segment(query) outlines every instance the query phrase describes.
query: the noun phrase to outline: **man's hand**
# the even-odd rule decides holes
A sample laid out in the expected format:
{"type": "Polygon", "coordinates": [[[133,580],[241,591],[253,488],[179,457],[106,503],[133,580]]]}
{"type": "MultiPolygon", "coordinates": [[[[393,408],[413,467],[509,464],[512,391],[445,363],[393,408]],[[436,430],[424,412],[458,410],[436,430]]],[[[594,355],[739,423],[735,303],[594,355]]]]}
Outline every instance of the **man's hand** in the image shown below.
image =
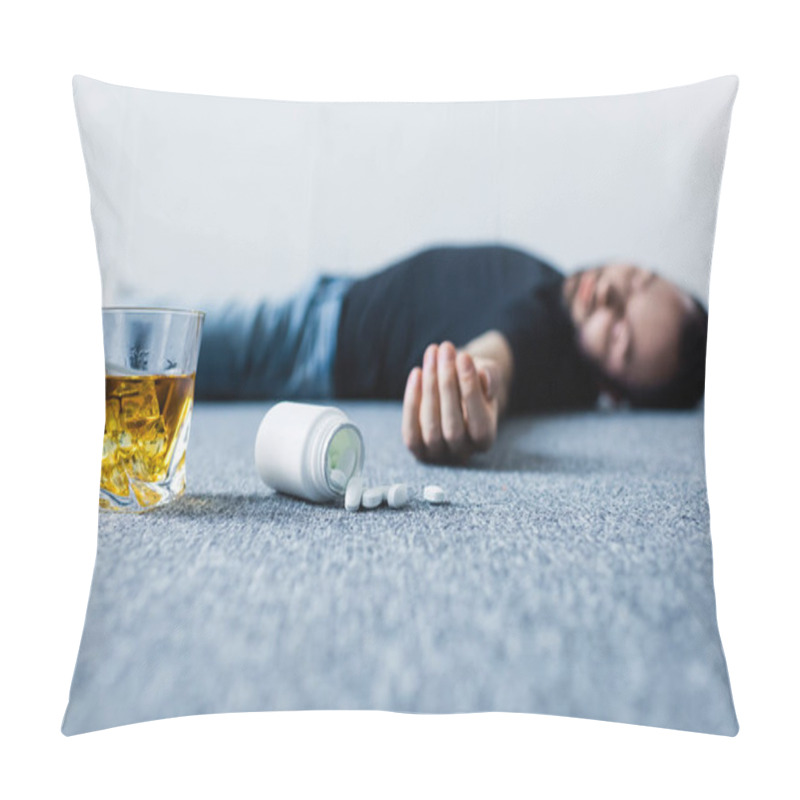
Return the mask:
{"type": "Polygon", "coordinates": [[[474,451],[487,451],[495,442],[500,411],[499,395],[503,379],[502,367],[492,359],[458,352],[451,342],[445,341],[441,345],[431,344],[425,351],[422,368],[416,366],[409,374],[404,396],[402,430],[405,444],[419,460],[444,463],[464,463],[474,451]]]}

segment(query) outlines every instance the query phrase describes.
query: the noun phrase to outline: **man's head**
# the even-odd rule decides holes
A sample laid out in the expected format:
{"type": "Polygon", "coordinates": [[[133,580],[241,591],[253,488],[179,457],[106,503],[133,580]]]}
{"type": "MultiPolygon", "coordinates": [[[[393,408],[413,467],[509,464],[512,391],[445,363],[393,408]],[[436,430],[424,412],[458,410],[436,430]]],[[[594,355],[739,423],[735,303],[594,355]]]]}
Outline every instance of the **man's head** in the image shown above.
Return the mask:
{"type": "Polygon", "coordinates": [[[562,298],[575,326],[578,347],[597,371],[600,388],[618,399],[624,399],[638,407],[659,407],[686,408],[695,406],[704,393],[707,325],[707,314],[699,302],[655,273],[627,263],[610,263],[599,267],[579,271],[567,278],[563,285],[562,298]]]}

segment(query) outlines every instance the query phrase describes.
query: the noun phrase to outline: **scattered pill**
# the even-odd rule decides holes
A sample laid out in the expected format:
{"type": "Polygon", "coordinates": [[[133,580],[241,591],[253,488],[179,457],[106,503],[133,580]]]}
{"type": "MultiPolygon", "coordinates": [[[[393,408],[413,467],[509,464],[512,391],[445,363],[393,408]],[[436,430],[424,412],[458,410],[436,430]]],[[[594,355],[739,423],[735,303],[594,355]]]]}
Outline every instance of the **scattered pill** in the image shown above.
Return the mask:
{"type": "Polygon", "coordinates": [[[389,489],[387,493],[387,501],[389,506],[393,508],[399,508],[407,505],[409,498],[408,486],[405,484],[394,484],[389,489]]]}
{"type": "Polygon", "coordinates": [[[347,485],[347,474],[341,470],[337,469],[332,469],[330,476],[330,482],[335,489],[339,491],[344,491],[347,485]]]}
{"type": "MultiPolygon", "coordinates": [[[[377,509],[385,500],[391,508],[402,508],[408,505],[412,499],[419,495],[419,490],[407,484],[402,483],[365,487],[362,475],[355,475],[348,481],[344,493],[344,508],[349,511],[356,511],[360,508],[369,509],[377,509]]],[[[446,494],[442,487],[435,485],[426,485],[421,493],[424,500],[432,504],[441,504],[446,502],[446,494]]],[[[334,470],[331,477],[332,482],[340,477],[333,475],[339,470],[334,470]]]]}
{"type": "Polygon", "coordinates": [[[378,507],[385,499],[388,487],[384,486],[377,486],[364,489],[361,499],[361,503],[363,507],[369,509],[378,507]]]}
{"type": "Polygon", "coordinates": [[[363,488],[363,479],[359,476],[354,476],[348,483],[346,488],[344,505],[346,510],[351,511],[357,511],[361,504],[363,488]]]}
{"type": "Polygon", "coordinates": [[[437,504],[445,502],[445,492],[441,487],[434,485],[428,485],[424,487],[423,494],[424,499],[430,503],[437,504]]]}

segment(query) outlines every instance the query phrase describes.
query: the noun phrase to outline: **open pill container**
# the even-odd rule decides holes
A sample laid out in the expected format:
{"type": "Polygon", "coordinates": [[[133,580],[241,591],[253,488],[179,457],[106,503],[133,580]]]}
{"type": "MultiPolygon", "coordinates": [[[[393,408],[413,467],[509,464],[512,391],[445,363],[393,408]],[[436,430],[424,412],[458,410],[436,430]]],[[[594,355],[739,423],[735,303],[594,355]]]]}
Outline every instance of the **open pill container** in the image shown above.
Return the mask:
{"type": "Polygon", "coordinates": [[[364,463],[364,441],[359,429],[341,410],[334,407],[284,401],[278,403],[267,412],[259,425],[255,445],[255,461],[257,470],[263,482],[275,490],[315,502],[326,502],[343,497],[348,483],[352,477],[361,473],[364,463]]]}

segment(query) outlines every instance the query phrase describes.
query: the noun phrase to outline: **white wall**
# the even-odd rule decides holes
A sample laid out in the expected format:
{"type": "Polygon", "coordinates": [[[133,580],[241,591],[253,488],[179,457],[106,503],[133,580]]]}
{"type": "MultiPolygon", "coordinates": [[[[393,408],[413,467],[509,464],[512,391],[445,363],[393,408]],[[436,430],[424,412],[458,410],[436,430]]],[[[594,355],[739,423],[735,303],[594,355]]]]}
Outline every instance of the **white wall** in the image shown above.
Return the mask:
{"type": "Polygon", "coordinates": [[[282,297],[320,271],[361,276],[428,245],[499,242],[537,253],[566,272],[608,260],[633,261],[654,269],[705,301],[730,110],[738,81],[730,77],[640,94],[564,100],[441,103],[304,103],[233,99],[122,88],[81,77],[75,79],[76,104],[92,193],[92,206],[106,305],[171,297],[173,304],[197,304],[219,295],[282,297]]]}

